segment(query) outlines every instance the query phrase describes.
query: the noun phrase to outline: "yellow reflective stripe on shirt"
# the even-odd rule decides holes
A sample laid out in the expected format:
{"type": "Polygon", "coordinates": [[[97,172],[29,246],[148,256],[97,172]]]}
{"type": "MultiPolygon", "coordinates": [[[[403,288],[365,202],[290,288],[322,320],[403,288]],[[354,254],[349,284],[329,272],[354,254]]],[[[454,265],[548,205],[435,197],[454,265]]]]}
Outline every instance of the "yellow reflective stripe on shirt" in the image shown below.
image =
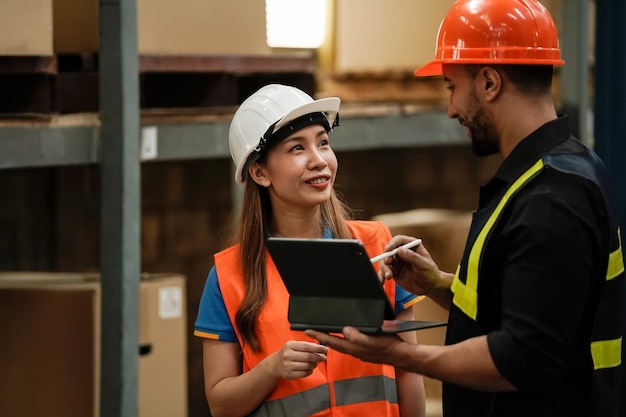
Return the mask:
{"type": "Polygon", "coordinates": [[[530,168],[525,172],[510,186],[485,224],[479,233],[474,243],[470,252],[467,267],[465,285],[459,278],[459,270],[455,275],[452,290],[454,294],[453,301],[455,305],[471,318],[476,320],[477,312],[477,296],[479,264],[485,241],[489,233],[508,201],[515,192],[534,175],[542,169],[544,165],[543,160],[540,159],[530,168]]]}
{"type": "Polygon", "coordinates": [[[617,367],[621,364],[622,341],[622,337],[616,339],[591,342],[591,352],[594,365],[594,370],[617,367]]]}
{"type": "Polygon", "coordinates": [[[622,251],[621,238],[621,232],[618,227],[618,241],[619,245],[617,249],[609,254],[609,261],[606,278],[607,281],[611,280],[615,278],[624,272],[624,260],[622,251]]]}
{"type": "MultiPolygon", "coordinates": [[[[591,343],[591,353],[594,366],[594,370],[612,368],[621,365],[622,341],[622,337],[616,339],[595,341],[591,343]]],[[[619,227],[617,231],[618,239],[618,248],[609,254],[609,259],[606,277],[606,280],[609,281],[621,275],[624,271],[624,262],[621,241],[621,232],[619,227]]]]}
{"type": "Polygon", "coordinates": [[[452,284],[451,289],[454,295],[453,300],[454,304],[467,315],[475,320],[477,312],[477,294],[476,290],[471,288],[460,280],[459,273],[460,268],[457,268],[452,284]]]}

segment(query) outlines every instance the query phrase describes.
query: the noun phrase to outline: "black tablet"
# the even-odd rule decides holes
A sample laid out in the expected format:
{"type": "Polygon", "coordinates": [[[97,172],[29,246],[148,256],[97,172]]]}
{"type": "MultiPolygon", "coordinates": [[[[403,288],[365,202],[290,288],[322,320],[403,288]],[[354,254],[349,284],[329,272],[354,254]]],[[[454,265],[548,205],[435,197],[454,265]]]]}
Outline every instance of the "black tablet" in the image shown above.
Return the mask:
{"type": "Polygon", "coordinates": [[[352,326],[367,334],[392,333],[442,326],[447,323],[414,320],[408,321],[396,320],[394,311],[367,253],[361,241],[349,239],[267,238],[266,245],[271,256],[290,295],[288,318],[293,330],[311,329],[328,332],[341,332],[344,326],[352,326]]]}

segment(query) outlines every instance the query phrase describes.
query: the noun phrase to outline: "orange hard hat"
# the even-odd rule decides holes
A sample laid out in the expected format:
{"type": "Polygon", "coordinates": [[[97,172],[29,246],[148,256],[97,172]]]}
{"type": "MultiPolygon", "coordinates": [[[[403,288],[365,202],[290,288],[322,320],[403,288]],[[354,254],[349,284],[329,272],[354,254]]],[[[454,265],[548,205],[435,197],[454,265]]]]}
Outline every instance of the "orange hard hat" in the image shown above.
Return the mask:
{"type": "Polygon", "coordinates": [[[563,65],[564,61],[560,57],[558,34],[553,20],[547,9],[536,0],[457,0],[444,18],[439,29],[435,59],[415,71],[415,76],[441,75],[442,71],[441,64],[522,64],[545,65],[563,65]]]}

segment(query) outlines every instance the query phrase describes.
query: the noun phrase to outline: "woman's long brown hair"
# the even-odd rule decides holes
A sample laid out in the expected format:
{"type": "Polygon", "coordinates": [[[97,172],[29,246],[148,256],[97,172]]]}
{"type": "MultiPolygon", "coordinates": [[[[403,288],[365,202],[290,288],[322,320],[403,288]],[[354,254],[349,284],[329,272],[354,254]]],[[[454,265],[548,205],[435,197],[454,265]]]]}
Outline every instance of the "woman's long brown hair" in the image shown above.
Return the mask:
{"type": "MultiPolygon", "coordinates": [[[[244,298],[236,313],[235,323],[240,333],[244,343],[249,345],[253,350],[259,352],[261,348],[256,331],[258,317],[267,299],[268,292],[265,265],[266,261],[265,239],[269,234],[269,227],[272,215],[271,204],[267,189],[257,184],[249,178],[246,182],[240,212],[239,220],[233,236],[233,243],[240,243],[240,254],[242,265],[245,290],[244,298]]],[[[346,222],[351,216],[351,212],[333,190],[329,201],[321,205],[321,214],[320,233],[327,224],[335,238],[352,238],[346,222]]]]}

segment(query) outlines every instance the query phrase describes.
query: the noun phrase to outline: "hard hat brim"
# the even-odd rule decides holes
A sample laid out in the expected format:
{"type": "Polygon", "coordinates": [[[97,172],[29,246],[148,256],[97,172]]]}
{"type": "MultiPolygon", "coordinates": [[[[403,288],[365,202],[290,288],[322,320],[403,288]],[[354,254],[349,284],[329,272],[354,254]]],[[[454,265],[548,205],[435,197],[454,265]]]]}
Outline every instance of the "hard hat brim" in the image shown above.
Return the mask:
{"type": "Polygon", "coordinates": [[[543,59],[536,59],[532,60],[516,58],[487,59],[483,58],[467,58],[465,59],[460,58],[456,59],[442,59],[434,60],[428,63],[414,71],[414,76],[426,76],[443,75],[442,64],[463,65],[483,65],[487,66],[492,65],[506,65],[542,65],[559,66],[564,65],[565,61],[557,58],[543,59]]]}
{"type": "Polygon", "coordinates": [[[272,133],[277,132],[282,127],[294,120],[307,114],[319,112],[323,113],[327,116],[330,127],[332,126],[338,112],[341,102],[338,97],[328,97],[311,102],[292,110],[280,119],[276,124],[272,133]]]}
{"type": "Polygon", "coordinates": [[[429,76],[442,75],[442,66],[440,60],[433,60],[419,68],[414,71],[414,75],[422,77],[425,76],[429,76]]]}

